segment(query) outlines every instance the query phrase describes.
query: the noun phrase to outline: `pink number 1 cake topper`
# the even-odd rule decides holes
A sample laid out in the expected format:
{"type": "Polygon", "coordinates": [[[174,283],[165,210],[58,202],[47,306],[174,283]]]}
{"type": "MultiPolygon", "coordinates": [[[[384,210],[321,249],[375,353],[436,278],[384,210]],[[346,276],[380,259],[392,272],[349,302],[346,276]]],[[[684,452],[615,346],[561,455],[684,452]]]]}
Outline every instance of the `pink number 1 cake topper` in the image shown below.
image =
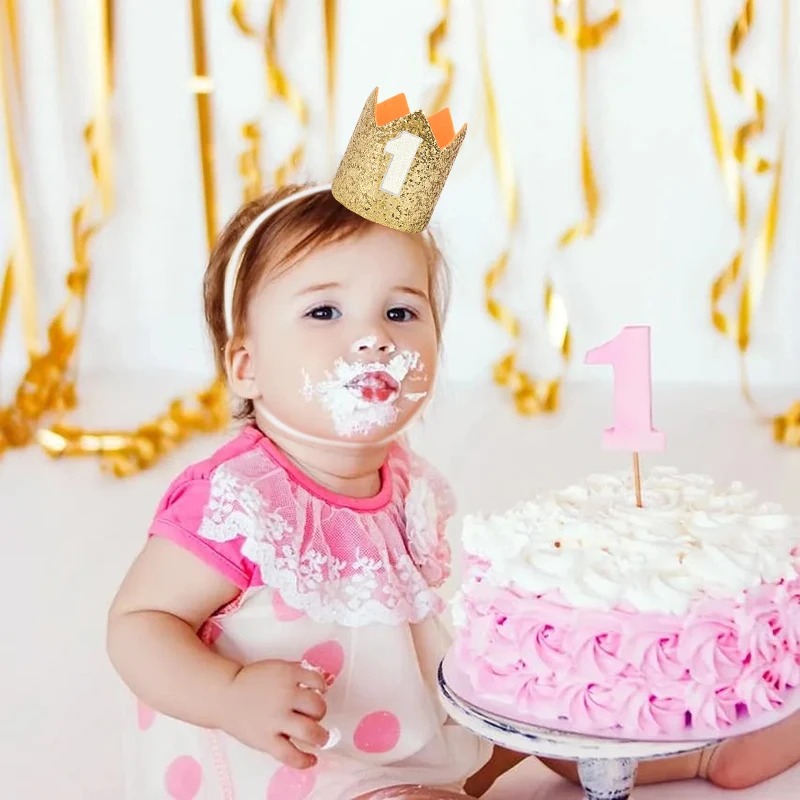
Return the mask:
{"type": "Polygon", "coordinates": [[[613,426],[604,431],[603,446],[608,449],[627,449],[633,452],[634,476],[637,506],[642,507],[641,479],[639,453],[643,451],[662,451],[665,447],[665,435],[652,427],[652,395],[651,372],[650,331],[649,326],[627,326],[613,339],[587,352],[585,358],[587,364],[607,364],[612,366],[614,378],[613,399],[613,426]]]}

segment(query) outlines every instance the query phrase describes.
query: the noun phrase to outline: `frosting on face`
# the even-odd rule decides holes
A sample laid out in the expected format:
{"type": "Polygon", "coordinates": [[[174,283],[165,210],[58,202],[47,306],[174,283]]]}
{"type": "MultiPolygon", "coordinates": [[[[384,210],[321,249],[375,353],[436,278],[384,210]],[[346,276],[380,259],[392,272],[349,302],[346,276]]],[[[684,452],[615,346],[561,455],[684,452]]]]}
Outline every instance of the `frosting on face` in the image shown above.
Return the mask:
{"type": "MultiPolygon", "coordinates": [[[[335,360],[333,372],[328,372],[324,380],[314,385],[307,373],[302,394],[308,400],[317,399],[330,414],[337,434],[343,437],[369,433],[375,428],[385,428],[395,423],[399,415],[399,410],[396,404],[401,395],[401,385],[408,375],[423,368],[419,353],[407,351],[397,353],[386,363],[375,362],[365,363],[357,361],[349,362],[341,358],[335,360]]],[[[353,349],[362,344],[369,346],[368,337],[354,344],[353,349]]]]}
{"type": "Polygon", "coordinates": [[[622,608],[646,612],[686,613],[694,599],[701,595],[719,599],[736,597],[749,587],[797,577],[799,534],[796,522],[777,505],[763,502],[737,482],[722,490],[709,477],[679,473],[672,468],[659,468],[643,480],[643,508],[635,507],[633,483],[627,475],[595,475],[578,484],[487,518],[471,516],[464,519],[463,544],[466,552],[488,563],[485,580],[497,586],[514,586],[527,593],[541,594],[557,589],[565,601],[574,607],[590,609],[622,608]]]}

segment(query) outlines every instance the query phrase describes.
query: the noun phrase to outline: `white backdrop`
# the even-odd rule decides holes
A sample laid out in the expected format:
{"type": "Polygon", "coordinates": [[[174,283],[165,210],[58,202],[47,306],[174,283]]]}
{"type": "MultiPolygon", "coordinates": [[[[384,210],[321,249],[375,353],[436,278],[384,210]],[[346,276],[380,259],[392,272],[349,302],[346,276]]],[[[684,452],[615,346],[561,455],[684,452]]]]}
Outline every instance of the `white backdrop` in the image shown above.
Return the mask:
{"type": "MultiPolygon", "coordinates": [[[[570,308],[575,336],[574,380],[608,380],[607,369],[582,367],[581,354],[631,323],[653,325],[654,377],[660,381],[732,383],[729,387],[665,387],[655,395],[655,425],[667,433],[666,463],[726,480],[738,479],[798,512],[799,451],[776,447],[736,395],[737,362],[734,347],[711,330],[707,289],[735,249],[737,232],[712,153],[703,105],[694,37],[693,0],[623,0],[623,22],[601,50],[590,55],[590,129],[603,205],[595,237],[558,254],[554,242],[582,214],[578,165],[578,115],[575,53],[552,31],[549,0],[488,0],[491,60],[503,120],[522,197],[520,233],[503,295],[538,332],[542,271],[551,263],[570,308]]],[[[203,436],[130,481],[112,481],[91,458],[53,462],[37,447],[0,458],[0,529],[35,533],[10,537],[0,565],[0,607],[16,609],[4,618],[3,636],[18,657],[0,659],[0,763],[5,795],[14,799],[104,800],[121,796],[119,695],[123,689],[104,652],[106,609],[167,484],[181,467],[208,454],[218,440],[203,436]]],[[[194,101],[189,89],[192,70],[188,0],[118,0],[117,86],[113,106],[117,208],[92,246],[94,266],[81,357],[84,380],[76,421],[100,427],[139,423],[161,409],[177,388],[199,386],[212,375],[201,317],[200,286],[206,252],[194,101]],[[120,380],[104,380],[103,371],[125,373],[120,380]]],[[[569,392],[559,416],[523,426],[504,397],[490,389],[462,390],[446,386],[429,422],[419,429],[421,450],[451,478],[463,513],[502,508],[535,490],[562,486],[589,472],[628,467],[630,457],[600,449],[601,427],[610,420],[611,393],[601,386],[569,392]]],[[[80,133],[92,110],[84,14],[94,0],[20,0],[25,91],[24,160],[43,319],[57,308],[71,253],[70,213],[91,185],[80,133]],[[53,36],[55,7],[61,9],[60,36],[53,36]]],[[[475,0],[452,0],[451,50],[457,69],[451,106],[456,126],[467,120],[470,130],[435,215],[455,274],[455,297],[447,331],[446,368],[453,380],[484,380],[506,341],[482,309],[482,274],[505,243],[499,198],[485,141],[476,44],[475,0]]],[[[341,155],[367,95],[377,84],[383,97],[405,91],[412,109],[422,105],[441,77],[427,65],[426,35],[438,17],[440,0],[338,0],[340,43],[335,154],[341,155]]],[[[221,220],[234,210],[242,193],[237,169],[241,124],[258,113],[264,121],[266,166],[274,166],[294,141],[290,118],[280,106],[266,104],[261,49],[240,35],[228,17],[228,0],[206,0],[214,88],[216,163],[221,220]]],[[[775,395],[800,396],[800,128],[792,126],[788,143],[784,190],[774,269],[756,324],[752,372],[759,381],[783,385],[775,395]]],[[[288,0],[281,59],[311,108],[308,176],[329,180],[335,165],[327,159],[321,0],[288,0]]],[[[756,0],[757,20],[741,62],[767,94],[770,113],[762,153],[773,156],[780,116],[777,28],[780,0],[756,0]]],[[[740,0],[705,0],[713,84],[729,132],[746,117],[729,81],[725,44],[740,0]]],[[[0,400],[8,399],[24,360],[17,307],[0,358],[0,400]]],[[[11,246],[12,222],[5,156],[0,146],[0,264],[11,246]]],[[[768,180],[750,184],[752,213],[762,213],[768,180]]],[[[798,2],[792,23],[793,77],[800,66],[798,2]]],[[[253,18],[263,20],[266,0],[247,0],[253,18]]],[[[593,17],[608,11],[607,0],[587,0],[593,17]]],[[[457,559],[458,521],[450,529],[457,559]]]]}
{"type": "MultiPolygon", "coordinates": [[[[712,276],[727,263],[737,243],[737,230],[713,156],[701,94],[692,0],[623,1],[622,25],[589,60],[590,132],[602,202],[596,235],[560,253],[554,245],[559,235],[582,215],[578,154],[577,61],[573,50],[552,31],[549,1],[493,0],[489,7],[487,32],[499,105],[521,194],[522,216],[509,277],[500,292],[528,323],[528,342],[541,338],[541,279],[546,263],[552,264],[571,313],[576,356],[570,375],[586,380],[608,377],[579,363],[585,350],[612,336],[625,324],[652,324],[655,380],[733,382],[738,374],[734,346],[711,330],[708,295],[712,276]]],[[[188,1],[138,0],[118,3],[117,86],[113,104],[117,210],[92,247],[94,268],[81,355],[82,371],[160,369],[212,375],[201,318],[200,287],[205,247],[194,99],[189,90],[192,67],[188,1]]],[[[90,2],[61,2],[61,35],[53,36],[53,0],[30,0],[20,3],[26,106],[23,153],[43,319],[57,307],[70,257],[69,214],[90,185],[79,132],[92,111],[84,13],[90,2]]],[[[457,67],[451,105],[456,127],[466,120],[470,130],[434,216],[455,274],[455,294],[446,337],[446,370],[453,379],[486,380],[492,360],[502,352],[507,340],[483,311],[482,274],[504,243],[503,216],[485,138],[474,0],[454,0],[449,49],[457,67]]],[[[425,105],[441,76],[427,64],[426,35],[439,16],[438,1],[340,0],[335,156],[341,155],[369,90],[379,85],[381,99],[403,90],[413,109],[425,105]]],[[[259,114],[264,122],[266,168],[287,152],[297,134],[289,114],[278,104],[266,102],[262,49],[235,29],[224,0],[206,0],[210,56],[214,83],[216,164],[221,222],[236,208],[242,191],[237,170],[241,123],[259,114]]],[[[800,180],[800,128],[790,127],[778,242],[768,290],[756,321],[751,373],[758,382],[800,387],[800,180]]],[[[280,38],[282,63],[311,107],[306,176],[329,180],[336,166],[327,158],[321,1],[291,0],[280,38]]],[[[761,139],[761,152],[772,157],[785,105],[779,91],[779,0],[759,0],[755,29],[742,56],[743,67],[768,94],[768,134],[761,139]]],[[[726,53],[727,34],[740,4],[733,0],[704,2],[713,84],[728,131],[744,120],[746,111],[730,85],[726,53]]],[[[7,394],[25,359],[16,309],[2,357],[2,392],[7,394]]],[[[13,231],[6,172],[0,175],[0,254],[7,253],[13,231]]],[[[770,177],[750,182],[752,214],[761,217],[770,177]]],[[[792,19],[793,76],[798,73],[800,13],[792,19]]],[[[527,366],[553,365],[534,348],[527,348],[527,366]]],[[[250,0],[251,19],[263,23],[266,2],[250,0]]],[[[608,11],[608,0],[588,0],[592,17],[608,11]]]]}

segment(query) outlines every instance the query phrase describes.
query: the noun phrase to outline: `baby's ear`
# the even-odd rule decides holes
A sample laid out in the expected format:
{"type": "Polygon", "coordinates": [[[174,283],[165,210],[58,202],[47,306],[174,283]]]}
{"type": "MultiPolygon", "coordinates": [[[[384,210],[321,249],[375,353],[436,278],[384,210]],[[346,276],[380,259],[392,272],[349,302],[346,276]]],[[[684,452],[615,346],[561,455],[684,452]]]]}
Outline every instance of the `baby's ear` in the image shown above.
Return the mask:
{"type": "Polygon", "coordinates": [[[234,338],[227,343],[225,350],[225,360],[229,387],[234,394],[243,399],[256,399],[259,395],[255,379],[255,364],[249,348],[247,340],[234,338]]]}

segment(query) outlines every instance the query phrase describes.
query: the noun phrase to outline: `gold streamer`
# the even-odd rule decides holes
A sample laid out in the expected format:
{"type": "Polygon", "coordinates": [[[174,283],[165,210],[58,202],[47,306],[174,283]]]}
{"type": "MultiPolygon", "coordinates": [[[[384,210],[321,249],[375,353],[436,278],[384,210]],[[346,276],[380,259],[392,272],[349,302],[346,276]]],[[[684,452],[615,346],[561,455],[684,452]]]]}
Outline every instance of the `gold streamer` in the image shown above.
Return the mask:
{"type": "Polygon", "coordinates": [[[17,139],[19,131],[14,118],[12,107],[21,105],[21,77],[19,37],[15,2],[6,0],[3,9],[3,18],[0,22],[0,88],[8,165],[10,174],[15,231],[12,253],[6,264],[0,301],[0,342],[3,336],[14,293],[18,292],[21,306],[24,339],[29,358],[33,358],[41,349],[37,308],[36,287],[30,232],[17,139]],[[12,68],[12,76],[5,74],[9,61],[12,68]]]}
{"type": "MultiPolygon", "coordinates": [[[[736,65],[735,58],[750,31],[754,16],[753,0],[745,0],[729,36],[729,55],[731,62],[731,80],[737,92],[751,107],[754,117],[737,128],[731,142],[727,137],[711,90],[703,44],[702,27],[702,11],[699,0],[694,0],[701,50],[701,68],[704,96],[715,155],[724,178],[727,191],[734,209],[740,233],[739,247],[727,267],[714,279],[711,290],[712,323],[721,334],[734,340],[742,355],[749,347],[752,303],[752,290],[745,289],[742,294],[736,321],[720,310],[723,300],[739,281],[744,263],[744,251],[749,219],[746,188],[741,167],[746,165],[759,175],[772,167],[765,159],[755,156],[749,146],[749,139],[763,132],[766,104],[763,94],[747,79],[736,65]]],[[[773,197],[768,208],[777,207],[781,171],[776,163],[773,197]]],[[[765,218],[765,226],[775,228],[770,222],[769,212],[765,218]]],[[[763,275],[766,264],[758,272],[763,275]]],[[[753,287],[760,295],[760,287],[753,287]]]]}
{"type": "MultiPolygon", "coordinates": [[[[756,173],[761,173],[770,169],[770,163],[751,152],[748,142],[752,137],[762,134],[764,130],[766,103],[764,95],[745,76],[738,67],[735,59],[751,29],[755,10],[754,0],[745,0],[731,32],[729,39],[730,67],[732,84],[737,92],[752,109],[754,118],[738,127],[734,135],[733,148],[733,155],[740,164],[747,165],[756,173]]],[[[784,15],[784,23],[789,21],[784,15]]]]}
{"type": "Polygon", "coordinates": [[[197,393],[194,407],[179,399],[173,400],[167,411],[133,431],[88,431],[65,425],[57,425],[40,434],[41,445],[54,457],[95,454],[101,457],[104,467],[117,477],[126,477],[147,469],[194,435],[217,432],[223,428],[228,419],[227,393],[222,381],[216,380],[205,390],[197,393]]]}
{"type": "Polygon", "coordinates": [[[0,284],[0,353],[2,353],[2,342],[14,292],[14,283],[13,279],[14,273],[14,268],[13,259],[9,259],[5,269],[2,284],[0,284]]]}
{"type": "MultiPolygon", "coordinates": [[[[285,103],[296,118],[303,132],[298,142],[287,157],[276,169],[273,176],[273,185],[278,187],[287,183],[305,159],[305,135],[308,125],[309,115],[307,105],[280,65],[277,52],[278,32],[285,13],[286,0],[271,0],[264,37],[264,55],[268,98],[277,97],[285,103]]],[[[261,192],[261,176],[258,170],[258,156],[260,152],[261,133],[257,121],[250,121],[243,126],[242,135],[248,147],[240,158],[240,171],[245,181],[245,198],[258,196],[261,192]]],[[[244,0],[233,0],[230,9],[231,16],[242,34],[258,39],[258,31],[247,19],[244,0]]]]}
{"type": "MultiPolygon", "coordinates": [[[[181,399],[173,400],[166,411],[133,431],[91,431],[61,424],[55,425],[39,434],[40,445],[53,457],[95,455],[100,457],[103,468],[118,477],[126,477],[149,468],[193,435],[217,431],[224,428],[229,418],[226,389],[219,377],[206,389],[196,393],[192,402],[181,399]]],[[[216,238],[216,199],[213,160],[212,112],[210,98],[211,82],[207,69],[203,0],[190,0],[195,74],[193,83],[196,99],[201,166],[204,194],[204,218],[209,247],[216,238]]]]}
{"type": "MultiPolygon", "coordinates": [[[[487,138],[501,194],[507,224],[509,241],[499,256],[488,269],[484,277],[485,305],[487,312],[500,326],[512,340],[512,348],[493,365],[493,379],[499,385],[509,389],[518,413],[526,415],[555,410],[557,406],[557,394],[547,382],[538,381],[517,366],[517,361],[521,336],[521,323],[512,311],[494,296],[495,287],[506,275],[511,254],[511,242],[519,219],[519,191],[514,177],[509,151],[502,132],[494,87],[489,66],[488,47],[485,34],[485,24],[480,24],[479,33],[481,72],[484,94],[487,138]]],[[[486,16],[482,13],[482,23],[486,16]]]]}
{"type": "Polygon", "coordinates": [[[605,17],[594,23],[587,22],[586,0],[577,0],[577,23],[571,23],[564,16],[561,9],[561,0],[553,0],[553,25],[557,34],[576,47],[578,55],[578,67],[581,177],[582,191],[586,214],[585,218],[566,231],[559,239],[559,245],[564,248],[579,238],[587,238],[593,233],[600,205],[600,198],[594,171],[588,132],[586,84],[587,52],[603,45],[610,34],[616,29],[621,17],[621,9],[619,4],[605,17]]]}
{"type": "MultiPolygon", "coordinates": [[[[260,167],[262,134],[258,120],[252,120],[242,125],[241,134],[246,146],[239,156],[239,173],[243,180],[243,202],[249,202],[263,193],[263,178],[260,167]]],[[[244,0],[233,0],[230,7],[230,14],[241,33],[249,37],[257,38],[258,33],[250,24],[247,18],[244,0]]]]}
{"type": "Polygon", "coordinates": [[[489,63],[485,27],[480,20],[479,31],[480,59],[484,98],[487,138],[501,195],[508,231],[509,242],[484,276],[485,305],[488,313],[513,341],[512,349],[492,367],[495,382],[510,389],[519,413],[533,413],[534,409],[528,411],[526,403],[531,396],[530,387],[533,382],[531,377],[516,367],[521,332],[519,321],[512,311],[495,298],[494,291],[497,285],[506,275],[511,251],[510,242],[518,221],[518,188],[514,178],[507,145],[503,137],[489,63]]]}
{"type": "Polygon", "coordinates": [[[99,29],[93,33],[99,34],[99,45],[101,49],[94,74],[94,92],[96,108],[104,108],[104,113],[97,114],[87,128],[85,134],[88,140],[90,156],[92,160],[92,169],[97,177],[103,213],[109,214],[114,204],[114,191],[112,171],[112,150],[110,100],[113,89],[113,74],[114,62],[112,49],[114,24],[114,7],[113,0],[96,0],[99,14],[95,21],[99,29]]]}
{"type": "Polygon", "coordinates": [[[444,76],[436,91],[428,116],[444,108],[448,102],[454,78],[454,65],[452,60],[442,52],[442,47],[448,36],[449,30],[451,6],[450,0],[438,0],[443,14],[428,35],[428,59],[431,66],[443,72],[444,76]]]}
{"type": "Polygon", "coordinates": [[[43,416],[51,412],[62,413],[75,407],[74,358],[79,341],[87,286],[91,266],[88,256],[88,245],[101,223],[88,224],[95,201],[108,202],[113,196],[112,187],[103,184],[111,181],[110,154],[102,149],[111,145],[109,137],[97,134],[98,128],[105,126],[107,132],[111,123],[100,119],[109,118],[113,53],[113,36],[111,28],[111,0],[97,0],[89,11],[92,40],[97,46],[98,68],[104,78],[95,85],[95,116],[84,132],[84,140],[88,150],[93,180],[91,196],[73,212],[72,222],[74,263],[66,278],[67,297],[48,326],[47,333],[48,350],[32,357],[12,403],[0,411],[0,453],[7,447],[21,447],[32,442],[43,416]]]}
{"type": "Polygon", "coordinates": [[[22,76],[20,46],[18,33],[19,29],[17,21],[18,17],[16,4],[16,0],[6,0],[6,11],[7,29],[10,35],[10,40],[9,42],[15,78],[15,86],[20,98],[22,94],[22,76]]]}
{"type": "Polygon", "coordinates": [[[242,127],[242,136],[247,144],[246,149],[239,155],[239,171],[243,181],[243,199],[245,203],[249,202],[259,197],[263,192],[263,179],[260,166],[261,154],[261,135],[260,128],[257,122],[247,122],[242,127]]]}
{"type": "MultiPolygon", "coordinates": [[[[494,289],[507,272],[510,250],[508,246],[486,273],[484,281],[487,312],[505,331],[513,341],[513,348],[494,365],[493,376],[496,383],[510,389],[518,413],[525,415],[554,412],[558,408],[564,373],[571,356],[571,335],[566,305],[557,290],[551,273],[545,276],[543,290],[545,321],[549,341],[559,354],[562,362],[561,374],[552,379],[537,379],[520,369],[517,364],[521,330],[520,322],[509,309],[495,298],[494,289]]],[[[569,22],[562,13],[560,0],[553,0],[553,29],[577,48],[579,59],[579,86],[581,181],[586,217],[559,237],[559,247],[566,247],[577,239],[591,236],[599,210],[600,200],[592,162],[588,133],[586,101],[586,51],[601,46],[620,21],[621,11],[618,5],[608,16],[594,23],[587,22],[586,0],[577,0],[577,23],[569,22]]],[[[500,134],[494,91],[489,74],[485,40],[481,32],[481,57],[487,117],[489,143],[502,193],[509,231],[513,232],[517,222],[517,194],[505,145],[500,134]]]]}
{"type": "MultiPolygon", "coordinates": [[[[754,0],[744,0],[729,36],[730,77],[735,90],[750,108],[751,118],[737,128],[731,140],[726,134],[711,88],[705,51],[700,0],[695,0],[695,13],[698,35],[701,75],[705,105],[714,152],[739,228],[739,244],[730,262],[713,280],[710,293],[712,323],[717,330],[736,344],[739,356],[741,391],[748,404],[765,419],[770,418],[761,412],[754,400],[747,375],[746,356],[751,340],[753,319],[761,299],[771,266],[780,206],[786,131],[786,122],[781,133],[776,159],[773,163],[755,154],[750,145],[750,140],[763,133],[766,114],[765,95],[744,75],[735,60],[752,28],[755,11],[754,0]],[[745,252],[749,221],[747,193],[743,172],[746,167],[758,176],[772,169],[773,179],[768,203],[749,258],[745,252]],[[741,282],[742,286],[736,316],[724,313],[721,307],[724,300],[741,282]]],[[[800,423],[797,412],[799,404],[795,404],[786,414],[771,418],[775,441],[796,445],[800,444],[800,423]]],[[[785,87],[788,81],[788,1],[782,0],[782,75],[785,87]]]]}
{"type": "Polygon", "coordinates": [[[194,65],[194,74],[192,85],[196,100],[204,203],[204,214],[207,242],[209,250],[213,247],[218,232],[216,190],[214,174],[214,146],[211,101],[213,86],[208,70],[205,35],[204,8],[203,0],[190,0],[190,6],[192,33],[192,46],[194,65]]]}
{"type": "Polygon", "coordinates": [[[338,67],[337,0],[324,0],[324,19],[326,58],[326,86],[328,149],[329,168],[333,171],[335,166],[336,128],[336,94],[338,67]]]}
{"type": "Polygon", "coordinates": [[[562,0],[553,0],[553,22],[555,31],[561,36],[576,46],[581,53],[601,46],[605,41],[607,37],[619,24],[621,17],[621,9],[619,4],[605,17],[594,23],[587,23],[586,0],[578,0],[578,20],[577,24],[569,22],[561,11],[562,0]]]}
{"type": "Polygon", "coordinates": [[[800,401],[795,401],[784,414],[776,416],[773,421],[773,434],[775,441],[794,447],[800,447],[800,401]]]}

